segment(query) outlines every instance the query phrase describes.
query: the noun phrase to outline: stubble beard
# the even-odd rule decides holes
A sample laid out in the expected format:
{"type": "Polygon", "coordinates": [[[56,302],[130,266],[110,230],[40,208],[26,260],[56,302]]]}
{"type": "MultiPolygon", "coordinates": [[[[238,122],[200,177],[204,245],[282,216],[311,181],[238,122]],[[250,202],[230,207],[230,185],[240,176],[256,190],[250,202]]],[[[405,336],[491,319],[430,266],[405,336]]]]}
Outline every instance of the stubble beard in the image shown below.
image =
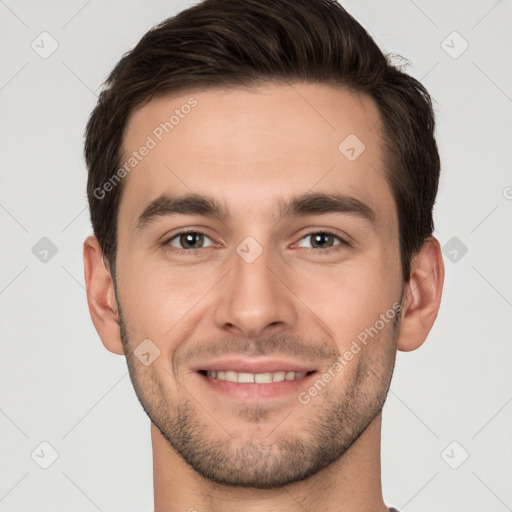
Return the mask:
{"type": "MultiPolygon", "coordinates": [[[[256,404],[241,408],[236,416],[243,416],[246,424],[257,429],[258,435],[250,428],[241,428],[234,433],[233,429],[215,420],[178,381],[177,385],[179,400],[171,402],[165,381],[174,378],[167,372],[162,376],[141,364],[134,355],[125,319],[119,309],[119,323],[130,375],[137,397],[149,418],[176,452],[201,476],[219,484],[235,487],[271,489],[303,480],[317,473],[342,457],[350,448],[382,410],[390,385],[395,359],[400,315],[370,343],[387,344],[382,358],[368,356],[360,359],[354,371],[337,377],[349,379],[341,394],[331,382],[310,404],[302,405],[297,401],[296,407],[303,413],[305,407],[312,408],[308,418],[300,427],[294,421],[294,411],[274,414],[272,423],[262,428],[258,427],[269,415],[267,406],[256,404]]],[[[363,350],[371,351],[373,347],[369,346],[363,350]]]]}

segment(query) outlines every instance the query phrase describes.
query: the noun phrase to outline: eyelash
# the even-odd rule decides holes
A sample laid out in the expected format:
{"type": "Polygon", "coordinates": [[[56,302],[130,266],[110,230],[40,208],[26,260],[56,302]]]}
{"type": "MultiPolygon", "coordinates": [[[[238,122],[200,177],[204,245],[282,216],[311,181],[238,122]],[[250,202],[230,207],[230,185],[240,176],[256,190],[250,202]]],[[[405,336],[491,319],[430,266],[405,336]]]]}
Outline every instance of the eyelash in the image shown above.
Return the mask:
{"type": "MultiPolygon", "coordinates": [[[[209,238],[205,233],[197,230],[182,230],[164,241],[162,245],[175,254],[180,255],[200,255],[204,249],[208,249],[208,247],[193,249],[181,249],[170,246],[170,242],[182,235],[189,234],[198,234],[203,235],[209,238]]],[[[320,253],[323,255],[327,255],[334,251],[338,250],[343,247],[351,247],[351,244],[336,234],[328,231],[316,230],[317,231],[312,231],[302,236],[299,241],[316,234],[330,235],[339,240],[339,244],[326,249],[310,248],[302,248],[309,252],[320,253]]]]}

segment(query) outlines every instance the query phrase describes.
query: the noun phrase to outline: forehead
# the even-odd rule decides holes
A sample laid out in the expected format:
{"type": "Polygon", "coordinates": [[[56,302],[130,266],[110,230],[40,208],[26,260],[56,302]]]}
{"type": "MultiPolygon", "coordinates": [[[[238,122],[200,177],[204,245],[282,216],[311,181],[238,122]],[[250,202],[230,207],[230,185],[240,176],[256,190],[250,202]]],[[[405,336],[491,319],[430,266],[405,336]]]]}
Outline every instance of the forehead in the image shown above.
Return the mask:
{"type": "Polygon", "coordinates": [[[240,212],[266,212],[275,199],[312,190],[330,193],[340,191],[372,204],[378,214],[394,208],[391,192],[384,177],[381,146],[381,131],[378,109],[372,100],[364,95],[325,85],[301,84],[269,84],[253,88],[209,89],[156,98],[133,112],[128,121],[124,136],[121,160],[129,170],[125,179],[120,215],[135,216],[152,200],[165,193],[197,193],[216,197],[240,212]]]}

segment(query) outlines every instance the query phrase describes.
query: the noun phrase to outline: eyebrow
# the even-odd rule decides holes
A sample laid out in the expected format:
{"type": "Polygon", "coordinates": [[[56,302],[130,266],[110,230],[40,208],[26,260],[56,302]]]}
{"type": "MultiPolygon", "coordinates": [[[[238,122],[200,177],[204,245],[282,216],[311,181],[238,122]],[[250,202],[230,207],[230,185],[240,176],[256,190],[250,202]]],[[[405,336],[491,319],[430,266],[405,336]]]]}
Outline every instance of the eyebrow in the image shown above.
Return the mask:
{"type": "MultiPolygon", "coordinates": [[[[276,223],[287,217],[300,217],[310,215],[321,215],[339,213],[358,217],[366,221],[375,229],[377,224],[375,211],[368,205],[355,197],[336,193],[331,194],[323,193],[306,193],[301,195],[279,200],[277,211],[277,215],[273,217],[276,223]]],[[[185,195],[174,195],[164,194],[150,202],[137,219],[136,228],[141,231],[147,225],[158,218],[179,215],[199,215],[218,218],[222,221],[230,220],[229,210],[226,205],[212,197],[201,194],[192,193],[185,195]]]]}

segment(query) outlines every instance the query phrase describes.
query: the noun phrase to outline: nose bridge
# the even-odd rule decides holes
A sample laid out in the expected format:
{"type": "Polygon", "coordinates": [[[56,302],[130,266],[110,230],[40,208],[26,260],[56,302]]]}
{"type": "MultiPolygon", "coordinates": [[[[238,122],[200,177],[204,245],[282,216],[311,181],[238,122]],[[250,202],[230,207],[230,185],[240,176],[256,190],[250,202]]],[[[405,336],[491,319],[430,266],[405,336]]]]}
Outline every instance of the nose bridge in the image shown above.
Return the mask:
{"type": "Polygon", "coordinates": [[[222,289],[221,296],[216,312],[216,322],[220,328],[237,328],[246,336],[258,336],[264,329],[270,325],[290,326],[295,318],[291,295],[286,288],[275,275],[276,271],[273,267],[278,265],[277,258],[274,258],[270,248],[261,246],[253,237],[247,237],[236,249],[233,255],[233,266],[222,289]]]}
{"type": "Polygon", "coordinates": [[[276,279],[269,267],[271,267],[273,258],[269,246],[264,248],[257,243],[252,237],[249,237],[236,248],[236,255],[233,259],[233,265],[232,280],[242,286],[234,287],[242,292],[240,293],[254,296],[258,293],[269,294],[276,283],[271,282],[272,278],[276,279]]]}

